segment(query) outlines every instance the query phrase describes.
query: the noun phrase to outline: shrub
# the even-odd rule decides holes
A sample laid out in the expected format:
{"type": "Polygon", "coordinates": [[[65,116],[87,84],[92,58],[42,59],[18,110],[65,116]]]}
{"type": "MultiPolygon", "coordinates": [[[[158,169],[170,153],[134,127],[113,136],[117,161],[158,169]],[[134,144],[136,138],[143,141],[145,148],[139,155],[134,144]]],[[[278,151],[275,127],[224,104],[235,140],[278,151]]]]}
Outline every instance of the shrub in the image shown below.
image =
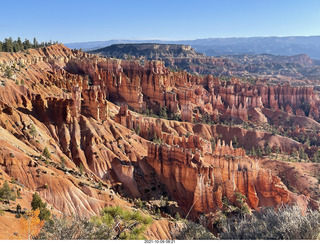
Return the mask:
{"type": "Polygon", "coordinates": [[[110,239],[109,233],[113,231],[108,227],[101,225],[100,228],[95,224],[88,219],[84,218],[75,217],[71,218],[64,216],[62,218],[58,218],[54,215],[51,222],[46,222],[38,235],[33,239],[44,240],[79,240],[92,239],[90,240],[99,239],[110,239]]]}
{"type": "Polygon", "coordinates": [[[216,239],[214,235],[207,230],[206,228],[199,224],[189,221],[187,221],[181,231],[179,231],[173,235],[174,239],[181,240],[209,240],[216,239]]]}
{"type": "Polygon", "coordinates": [[[319,238],[320,228],[320,216],[319,212],[310,210],[303,216],[299,207],[295,206],[283,206],[276,211],[272,208],[266,208],[252,215],[248,215],[227,220],[226,228],[224,232],[220,233],[220,238],[230,240],[255,240],[259,239],[268,240],[274,239],[275,240],[287,240],[310,239],[315,239],[319,238]]]}

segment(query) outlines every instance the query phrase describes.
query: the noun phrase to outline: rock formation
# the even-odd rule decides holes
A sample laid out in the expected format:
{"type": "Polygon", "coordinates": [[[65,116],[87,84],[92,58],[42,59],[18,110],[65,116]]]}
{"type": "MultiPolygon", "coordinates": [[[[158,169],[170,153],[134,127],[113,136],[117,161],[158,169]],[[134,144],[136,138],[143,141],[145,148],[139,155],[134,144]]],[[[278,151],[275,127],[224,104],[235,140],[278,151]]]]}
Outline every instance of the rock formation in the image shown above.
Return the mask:
{"type": "Polygon", "coordinates": [[[236,136],[239,146],[249,150],[254,146],[264,147],[267,142],[272,149],[278,148],[289,153],[303,146],[295,140],[266,132],[245,129],[234,126],[203,124],[205,119],[212,121],[244,121],[260,125],[281,116],[288,116],[303,128],[319,128],[315,120],[319,119],[319,100],[312,88],[304,87],[254,85],[242,82],[235,78],[228,81],[211,76],[198,76],[182,71],[174,72],[165,67],[162,61],[149,61],[108,59],[69,49],[59,44],[25,53],[0,53],[0,63],[13,69],[16,80],[3,77],[0,88],[0,163],[1,181],[13,178],[18,179],[25,196],[29,198],[36,190],[44,200],[57,211],[88,216],[98,213],[104,206],[120,204],[126,206],[130,205],[123,197],[148,199],[145,187],[156,183],[166,190],[171,197],[177,201],[186,214],[190,210],[193,217],[220,209],[224,197],[235,203],[235,193],[239,192],[247,196],[247,203],[253,209],[285,203],[301,202],[304,207],[308,206],[309,197],[303,198],[292,193],[282,184],[280,179],[266,170],[260,169],[260,159],[246,156],[243,149],[232,147],[232,141],[236,136]],[[184,122],[155,117],[161,114],[170,118],[179,115],[184,122]],[[41,159],[42,152],[47,146],[52,158],[41,159]],[[213,141],[218,142],[215,148],[213,141]]]}
{"type": "Polygon", "coordinates": [[[248,204],[251,208],[256,209],[262,206],[274,206],[287,203],[294,202],[296,197],[282,184],[279,178],[260,168],[258,160],[247,158],[243,149],[233,149],[232,146],[221,144],[219,140],[217,146],[212,154],[206,153],[203,157],[189,149],[176,146],[149,144],[147,161],[155,170],[162,181],[167,187],[172,195],[177,199],[186,212],[192,208],[192,213],[196,216],[199,214],[208,213],[223,208],[222,200],[226,197],[230,201],[236,204],[236,192],[246,195],[248,204]]]}

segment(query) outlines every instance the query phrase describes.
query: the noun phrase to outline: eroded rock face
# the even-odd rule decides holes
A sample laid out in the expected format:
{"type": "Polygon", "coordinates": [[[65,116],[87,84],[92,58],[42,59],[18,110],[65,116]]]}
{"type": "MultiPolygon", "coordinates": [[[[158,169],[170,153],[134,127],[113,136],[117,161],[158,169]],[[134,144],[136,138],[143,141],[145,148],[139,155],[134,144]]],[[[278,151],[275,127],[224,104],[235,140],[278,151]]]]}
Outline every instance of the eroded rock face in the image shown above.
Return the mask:
{"type": "MultiPolygon", "coordinates": [[[[284,152],[299,147],[299,142],[266,133],[219,125],[211,125],[195,124],[144,117],[132,111],[144,111],[148,108],[156,112],[166,105],[168,113],[181,114],[181,118],[186,121],[200,121],[204,113],[216,121],[220,118],[236,118],[245,122],[251,116],[259,123],[263,123],[274,115],[271,109],[280,110],[282,106],[290,113],[303,116],[305,103],[310,105],[309,117],[317,118],[319,114],[319,100],[310,88],[295,88],[286,86],[268,87],[264,85],[252,85],[240,83],[236,78],[226,82],[211,76],[197,76],[184,72],[172,72],[159,61],[148,61],[143,64],[136,60],[128,60],[106,59],[69,49],[60,44],[37,50],[30,50],[30,54],[19,53],[9,54],[0,53],[0,64],[11,65],[21,62],[27,66],[16,73],[18,79],[25,79],[25,86],[20,86],[9,80],[5,88],[0,88],[0,122],[1,128],[0,139],[7,143],[11,142],[12,150],[23,154],[19,160],[10,159],[6,153],[0,155],[0,166],[4,169],[8,168],[7,162],[12,162],[16,169],[6,173],[6,178],[19,177],[30,191],[35,191],[50,179],[47,175],[40,179],[29,177],[27,168],[33,156],[41,155],[45,146],[51,150],[53,163],[60,164],[61,157],[65,157],[67,166],[76,172],[82,165],[87,182],[91,182],[91,186],[79,186],[81,180],[75,177],[60,177],[54,180],[52,188],[43,190],[40,195],[58,210],[62,211],[68,205],[65,212],[89,215],[96,213],[104,206],[116,203],[108,195],[121,202],[114,194],[101,195],[93,186],[101,180],[126,196],[144,197],[136,177],[137,165],[146,159],[149,168],[144,173],[154,170],[187,214],[192,205],[192,216],[220,209],[224,196],[235,202],[234,192],[240,192],[247,196],[249,206],[255,209],[264,206],[293,202],[295,198],[282,184],[279,178],[259,168],[259,161],[246,156],[243,150],[219,144],[213,152],[210,138],[216,138],[221,134],[223,139],[229,143],[236,135],[240,146],[264,146],[265,142],[272,139],[270,146],[279,146],[284,152]],[[30,132],[31,125],[35,125],[37,133],[31,137],[30,132]],[[161,146],[151,143],[146,140],[162,140],[161,146]],[[111,102],[123,104],[120,109],[111,102]],[[86,194],[90,196],[89,200],[85,199],[86,194]]],[[[36,169],[30,172],[36,174],[36,169]]]]}
{"type": "MultiPolygon", "coordinates": [[[[215,121],[219,116],[224,119],[236,118],[247,122],[250,109],[261,109],[266,108],[276,110],[285,110],[297,115],[306,115],[315,120],[319,120],[319,112],[320,102],[312,87],[292,87],[288,85],[268,86],[258,82],[254,85],[241,82],[238,78],[233,78],[228,82],[215,78],[211,75],[205,76],[192,75],[186,72],[173,72],[166,68],[162,61],[146,61],[142,63],[138,60],[128,60],[106,59],[76,51],[71,50],[61,45],[56,45],[46,49],[32,50],[32,56],[15,54],[3,54],[2,64],[11,64],[15,62],[20,62],[45,68],[43,73],[47,76],[42,78],[42,83],[49,85],[48,81],[62,89],[75,93],[76,86],[82,97],[82,113],[97,119],[106,120],[105,99],[118,103],[126,103],[129,107],[139,111],[144,111],[148,108],[154,112],[158,112],[160,108],[166,106],[168,113],[180,113],[183,121],[192,122],[195,115],[195,108],[200,109],[201,113],[207,113],[215,121]],[[51,64],[50,70],[47,63],[51,64]]],[[[263,123],[264,119],[262,117],[256,121],[263,123]]],[[[78,103],[81,99],[73,97],[78,103]]]]}
{"type": "Polygon", "coordinates": [[[177,146],[169,146],[165,144],[157,145],[151,142],[148,146],[148,154],[147,161],[155,170],[162,181],[184,209],[187,213],[191,208],[193,216],[222,209],[223,205],[222,201],[225,197],[236,205],[236,192],[241,193],[247,197],[247,204],[253,209],[257,209],[262,206],[276,206],[280,204],[291,203],[295,202],[294,196],[282,183],[280,179],[269,172],[260,168],[258,160],[247,157],[243,149],[233,149],[232,146],[225,145],[219,141],[213,153],[207,153],[202,156],[197,151],[194,153],[189,149],[177,146]]]}

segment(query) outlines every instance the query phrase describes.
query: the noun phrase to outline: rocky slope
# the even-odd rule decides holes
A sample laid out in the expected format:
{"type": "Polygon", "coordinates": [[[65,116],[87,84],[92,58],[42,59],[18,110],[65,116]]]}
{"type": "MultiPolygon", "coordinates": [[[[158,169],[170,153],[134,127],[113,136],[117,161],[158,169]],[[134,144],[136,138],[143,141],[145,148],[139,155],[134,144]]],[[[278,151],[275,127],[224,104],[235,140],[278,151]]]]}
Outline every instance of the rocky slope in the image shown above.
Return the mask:
{"type": "MultiPolygon", "coordinates": [[[[274,150],[279,147],[283,153],[304,147],[301,143],[286,137],[266,132],[240,128],[241,122],[250,123],[259,126],[270,122],[270,118],[281,113],[291,118],[294,124],[319,128],[319,99],[311,87],[301,87],[281,86],[269,87],[263,84],[252,85],[236,79],[227,82],[211,76],[199,77],[183,71],[173,73],[159,61],[147,61],[143,64],[136,60],[105,59],[94,55],[71,50],[60,44],[46,48],[20,53],[0,53],[1,74],[0,98],[0,182],[11,181],[10,185],[21,191],[23,208],[29,209],[31,196],[36,191],[57,213],[76,214],[87,217],[96,214],[105,206],[113,205],[132,206],[128,199],[140,198],[149,201],[166,195],[177,202],[184,216],[190,211],[189,216],[195,220],[199,215],[218,210],[224,197],[236,204],[235,194],[240,192],[247,197],[247,205],[254,210],[264,206],[276,206],[283,203],[298,203],[302,208],[318,206],[312,195],[301,192],[291,193],[276,175],[261,167],[261,158],[247,157],[244,149],[231,147],[234,136],[238,137],[238,146],[247,149],[257,145],[263,147],[267,142],[274,150]],[[208,120],[218,122],[237,122],[237,126],[198,124],[208,120]],[[175,120],[159,119],[145,115],[151,111],[165,117],[178,115],[175,120]],[[41,155],[46,146],[52,154],[47,161],[41,155]],[[5,72],[7,66],[14,74],[10,78],[5,72]],[[217,146],[213,147],[212,138],[216,138],[217,146]],[[181,123],[179,116],[186,121],[181,123]]],[[[149,238],[162,236],[151,231],[163,225],[163,238],[169,238],[168,230],[172,229],[172,223],[157,222],[151,228],[149,238]]]]}

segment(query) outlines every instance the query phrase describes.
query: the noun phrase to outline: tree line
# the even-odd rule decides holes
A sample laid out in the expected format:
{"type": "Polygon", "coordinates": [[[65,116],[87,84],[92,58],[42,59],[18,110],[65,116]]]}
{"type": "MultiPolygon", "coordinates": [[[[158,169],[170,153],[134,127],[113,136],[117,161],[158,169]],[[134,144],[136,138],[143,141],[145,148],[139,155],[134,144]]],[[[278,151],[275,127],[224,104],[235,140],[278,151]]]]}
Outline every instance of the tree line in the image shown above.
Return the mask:
{"type": "Polygon", "coordinates": [[[34,38],[32,42],[27,39],[24,39],[26,40],[22,42],[21,38],[19,37],[18,36],[17,40],[13,40],[11,36],[10,38],[5,38],[4,41],[0,41],[0,51],[3,52],[17,52],[26,50],[32,48],[38,48],[47,47],[51,45],[59,43],[57,42],[59,41],[53,41],[52,43],[51,39],[49,42],[38,42],[36,38],[34,38]]]}

